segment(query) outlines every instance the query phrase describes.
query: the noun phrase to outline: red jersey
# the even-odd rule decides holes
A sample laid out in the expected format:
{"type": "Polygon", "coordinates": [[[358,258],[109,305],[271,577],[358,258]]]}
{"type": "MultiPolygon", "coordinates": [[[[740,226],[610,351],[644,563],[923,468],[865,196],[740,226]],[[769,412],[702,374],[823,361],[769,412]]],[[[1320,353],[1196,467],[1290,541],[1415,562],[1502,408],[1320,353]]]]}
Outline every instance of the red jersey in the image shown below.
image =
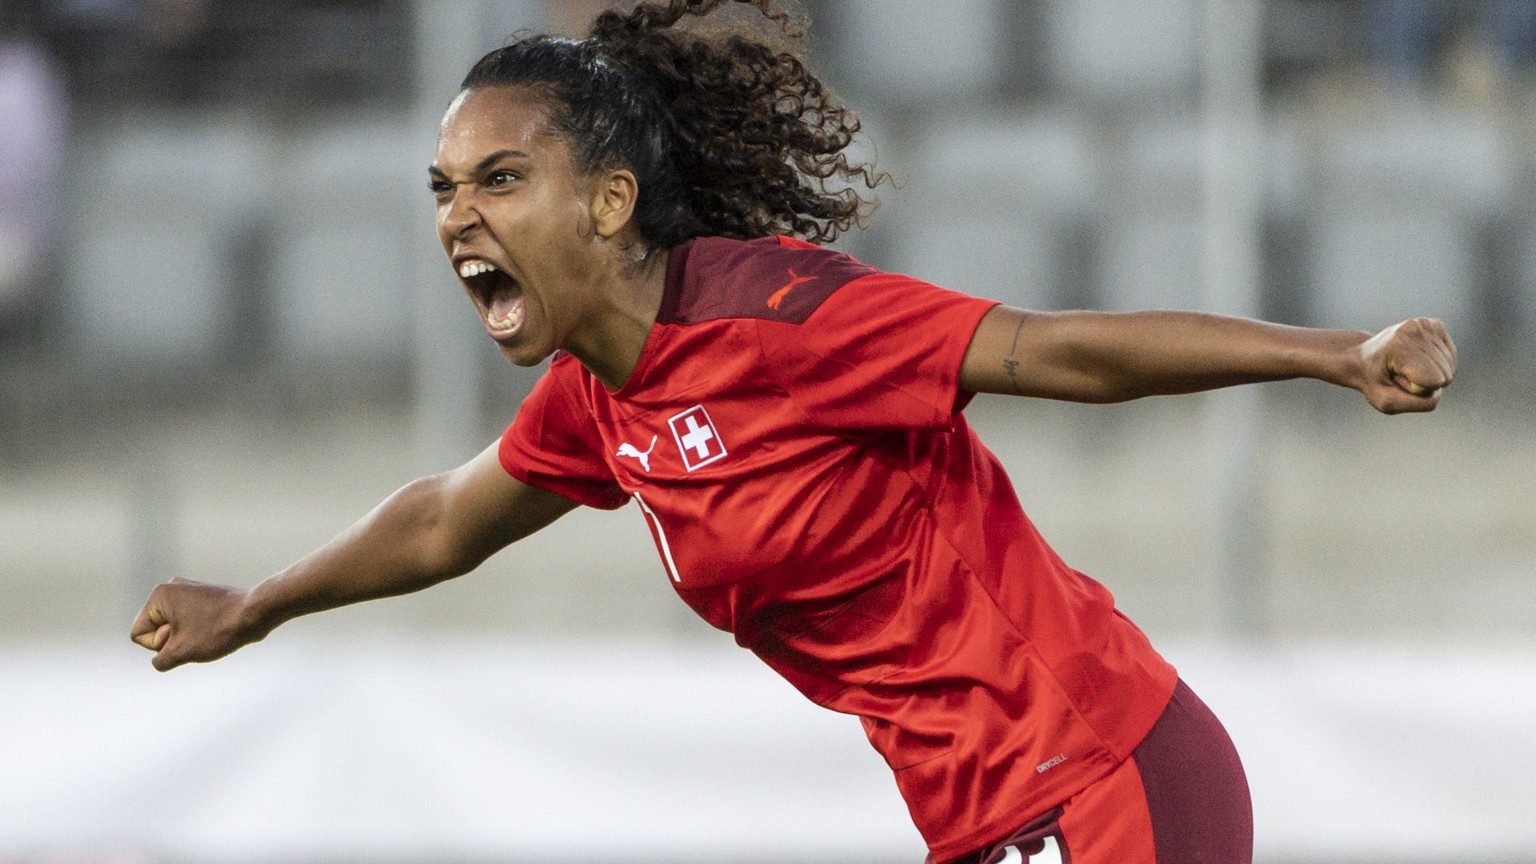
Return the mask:
{"type": "Polygon", "coordinates": [[[933,857],[943,861],[995,841],[1089,785],[1129,756],[1167,704],[1177,676],[1136,627],[1116,611],[1105,587],[1064,565],[1028,521],[1001,466],[965,422],[958,375],[971,335],[992,303],[870,268],[845,255],[784,237],[744,241],[701,237],[671,251],[662,306],[634,372],[620,391],[610,392],[569,354],[556,357],[502,438],[500,459],[512,476],[591,506],[614,509],[634,497],[650,527],[668,577],[678,594],[712,625],[728,631],[818,705],[859,716],[870,741],[885,758],[933,857]]]}

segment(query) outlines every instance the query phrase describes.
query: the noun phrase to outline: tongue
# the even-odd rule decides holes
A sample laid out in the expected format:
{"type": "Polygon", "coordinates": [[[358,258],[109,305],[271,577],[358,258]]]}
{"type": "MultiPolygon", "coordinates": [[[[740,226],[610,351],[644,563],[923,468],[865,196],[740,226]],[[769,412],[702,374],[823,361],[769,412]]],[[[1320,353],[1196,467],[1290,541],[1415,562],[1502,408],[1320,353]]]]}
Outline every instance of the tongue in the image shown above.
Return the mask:
{"type": "Polygon", "coordinates": [[[506,319],[515,311],[521,308],[522,298],[520,294],[509,293],[505,295],[498,294],[489,305],[489,310],[492,316],[498,319],[506,319]]]}
{"type": "Polygon", "coordinates": [[[501,320],[507,319],[512,314],[521,310],[523,299],[521,290],[510,280],[500,280],[489,298],[488,311],[493,318],[501,320]]]}

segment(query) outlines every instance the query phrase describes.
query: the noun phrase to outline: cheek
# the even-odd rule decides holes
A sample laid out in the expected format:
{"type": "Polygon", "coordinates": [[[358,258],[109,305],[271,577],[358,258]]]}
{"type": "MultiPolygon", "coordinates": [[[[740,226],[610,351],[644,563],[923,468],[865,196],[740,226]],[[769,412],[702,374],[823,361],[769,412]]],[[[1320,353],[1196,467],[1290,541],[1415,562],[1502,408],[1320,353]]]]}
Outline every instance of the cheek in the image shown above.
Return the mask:
{"type": "Polygon", "coordinates": [[[583,242],[591,241],[596,235],[596,224],[589,209],[578,204],[573,204],[569,211],[567,223],[573,232],[576,239],[583,242]]]}
{"type": "Polygon", "coordinates": [[[590,240],[594,233],[594,224],[591,210],[586,201],[569,188],[545,188],[534,209],[542,216],[541,222],[546,241],[566,245],[590,240]]]}

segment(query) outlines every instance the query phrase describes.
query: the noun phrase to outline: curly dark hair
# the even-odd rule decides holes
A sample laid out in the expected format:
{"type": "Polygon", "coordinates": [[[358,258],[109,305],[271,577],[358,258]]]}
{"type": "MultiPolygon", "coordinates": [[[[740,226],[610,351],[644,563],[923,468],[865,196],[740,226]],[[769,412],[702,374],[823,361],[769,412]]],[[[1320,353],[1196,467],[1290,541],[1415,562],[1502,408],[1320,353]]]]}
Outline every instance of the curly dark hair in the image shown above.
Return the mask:
{"type": "Polygon", "coordinates": [[[481,57],[463,81],[463,89],[517,85],[533,88],[545,100],[553,127],[570,140],[579,171],[624,167],[635,173],[640,190],[634,217],[645,246],[667,249],[695,236],[710,235],[747,239],[781,233],[827,243],[862,221],[875,205],[853,189],[856,182],[871,190],[888,177],[866,164],[852,164],[844,152],[862,126],[854,112],[840,105],[793,48],[805,32],[794,16],[769,0],[668,0],[600,13],[584,41],[541,35],[521,39],[481,57]],[[769,39],[745,26],[675,27],[685,16],[705,16],[730,2],[750,5],[777,28],[779,39],[769,39]]]}

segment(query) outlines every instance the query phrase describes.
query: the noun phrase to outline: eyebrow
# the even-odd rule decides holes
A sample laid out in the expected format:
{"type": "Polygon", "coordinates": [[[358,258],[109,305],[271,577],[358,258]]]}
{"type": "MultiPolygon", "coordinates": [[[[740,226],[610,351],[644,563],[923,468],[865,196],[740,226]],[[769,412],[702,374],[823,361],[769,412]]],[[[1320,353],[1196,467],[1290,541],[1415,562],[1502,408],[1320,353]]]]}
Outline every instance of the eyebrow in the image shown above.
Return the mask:
{"type": "MultiPolygon", "coordinates": [[[[480,174],[494,164],[504,159],[513,158],[529,158],[528,154],[520,150],[502,149],[489,154],[477,163],[472,170],[472,174],[480,174]]],[[[429,175],[447,179],[447,175],[435,164],[428,166],[429,175]]]]}

